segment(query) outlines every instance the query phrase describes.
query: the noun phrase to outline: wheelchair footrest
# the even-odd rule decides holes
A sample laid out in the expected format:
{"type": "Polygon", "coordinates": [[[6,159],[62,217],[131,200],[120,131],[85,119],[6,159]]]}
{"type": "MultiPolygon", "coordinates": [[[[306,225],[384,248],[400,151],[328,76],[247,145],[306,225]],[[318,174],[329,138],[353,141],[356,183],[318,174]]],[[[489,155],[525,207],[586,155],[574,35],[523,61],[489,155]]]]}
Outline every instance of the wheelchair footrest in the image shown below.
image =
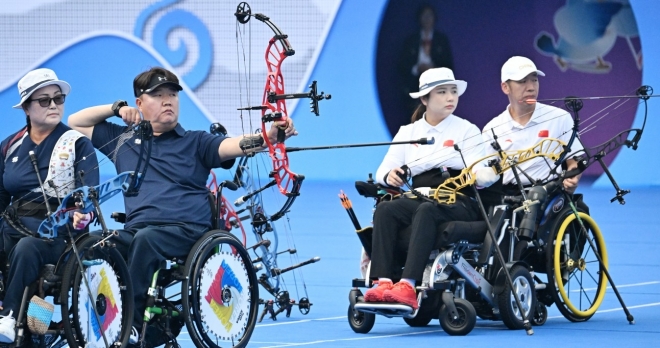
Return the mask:
{"type": "Polygon", "coordinates": [[[83,260],[85,259],[81,260],[83,266],[87,267],[100,265],[104,262],[101,260],[96,259],[92,260],[83,260]]]}
{"type": "Polygon", "coordinates": [[[407,305],[398,303],[385,303],[381,302],[377,303],[373,302],[360,302],[355,304],[354,309],[358,311],[363,312],[377,314],[382,315],[388,317],[398,317],[409,316],[414,312],[413,308],[407,305]]]}
{"type": "Polygon", "coordinates": [[[61,276],[55,274],[55,265],[50,264],[46,264],[41,270],[40,277],[44,279],[47,283],[55,283],[61,280],[61,276]]]}

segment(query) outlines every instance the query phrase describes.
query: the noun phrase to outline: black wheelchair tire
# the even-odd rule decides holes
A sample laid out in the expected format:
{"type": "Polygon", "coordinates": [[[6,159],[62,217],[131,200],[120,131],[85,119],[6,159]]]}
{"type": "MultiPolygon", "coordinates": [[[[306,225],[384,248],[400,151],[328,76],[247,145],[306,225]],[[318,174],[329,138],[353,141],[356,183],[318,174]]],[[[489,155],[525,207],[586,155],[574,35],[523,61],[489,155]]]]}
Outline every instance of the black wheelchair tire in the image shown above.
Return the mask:
{"type": "MultiPolygon", "coordinates": [[[[531,320],[535,310],[537,301],[534,281],[530,273],[527,268],[521,265],[515,265],[509,270],[514,287],[518,286],[523,293],[518,293],[521,303],[525,304],[529,302],[525,315],[528,320],[531,320]]],[[[507,281],[504,284],[504,291],[497,296],[497,298],[501,319],[508,328],[514,330],[519,330],[524,328],[524,323],[521,315],[522,311],[517,312],[517,306],[513,294],[514,289],[511,288],[507,281]]]]}
{"type": "Polygon", "coordinates": [[[212,348],[223,347],[245,347],[248,343],[256,324],[259,298],[256,274],[247,251],[239,240],[231,234],[223,230],[213,230],[206,233],[193,247],[186,261],[184,272],[186,279],[182,281],[182,294],[188,294],[182,297],[182,301],[186,326],[195,346],[212,348]],[[217,254],[216,249],[225,244],[238,258],[247,276],[250,307],[247,314],[246,326],[240,337],[232,337],[232,341],[218,340],[217,337],[213,338],[201,315],[200,304],[204,297],[200,292],[200,285],[204,264],[217,254]]]}
{"type": "Polygon", "coordinates": [[[538,301],[537,302],[534,313],[530,321],[533,326],[541,326],[545,324],[547,320],[548,316],[548,312],[546,306],[542,302],[538,301]]]}
{"type": "MultiPolygon", "coordinates": [[[[127,265],[121,254],[114,247],[106,246],[98,246],[93,249],[89,249],[99,241],[100,237],[91,235],[77,241],[76,245],[81,259],[102,259],[110,265],[117,276],[121,299],[121,330],[118,338],[109,340],[108,344],[118,343],[123,347],[127,345],[130,336],[134,311],[134,302],[132,285],[127,265]]],[[[73,348],[87,346],[78,316],[79,291],[80,287],[85,285],[82,279],[77,259],[71,249],[69,258],[66,262],[64,271],[62,276],[61,299],[62,320],[64,332],[69,347],[73,348]]]]}
{"type": "Polygon", "coordinates": [[[454,298],[454,303],[459,317],[455,319],[451,317],[448,307],[444,304],[440,307],[439,314],[439,321],[441,326],[446,333],[451,336],[463,336],[469,334],[474,328],[476,324],[476,312],[473,305],[467,300],[460,298],[454,298]]]}
{"type": "Polygon", "coordinates": [[[352,330],[356,333],[366,334],[372,329],[375,323],[375,319],[376,315],[372,313],[368,313],[362,312],[355,310],[353,305],[349,305],[347,314],[348,322],[352,330]]]}

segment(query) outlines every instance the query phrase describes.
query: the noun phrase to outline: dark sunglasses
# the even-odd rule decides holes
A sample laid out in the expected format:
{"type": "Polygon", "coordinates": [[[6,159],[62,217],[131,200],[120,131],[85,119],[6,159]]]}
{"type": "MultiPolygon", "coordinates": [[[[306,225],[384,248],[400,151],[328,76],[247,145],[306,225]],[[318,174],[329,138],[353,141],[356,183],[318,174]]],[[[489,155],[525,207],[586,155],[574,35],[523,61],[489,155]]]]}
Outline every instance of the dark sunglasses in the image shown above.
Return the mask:
{"type": "Polygon", "coordinates": [[[52,101],[57,105],[62,105],[65,101],[65,99],[66,95],[61,94],[63,95],[58,95],[54,97],[50,98],[51,97],[46,97],[35,99],[31,99],[29,100],[30,102],[35,101],[37,101],[41,107],[49,107],[52,101]]]}

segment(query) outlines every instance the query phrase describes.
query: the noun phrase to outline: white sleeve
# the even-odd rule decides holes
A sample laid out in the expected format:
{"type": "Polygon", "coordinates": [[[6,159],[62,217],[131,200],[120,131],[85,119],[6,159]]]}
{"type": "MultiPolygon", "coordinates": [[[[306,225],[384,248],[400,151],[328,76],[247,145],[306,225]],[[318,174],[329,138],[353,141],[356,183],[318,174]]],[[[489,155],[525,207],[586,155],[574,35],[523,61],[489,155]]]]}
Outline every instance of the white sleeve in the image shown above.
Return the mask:
{"type": "MultiPolygon", "coordinates": [[[[406,163],[405,148],[407,147],[403,145],[390,145],[389,149],[385,156],[376,173],[376,180],[379,184],[388,186],[385,180],[385,177],[393,168],[400,167],[406,163]]],[[[409,140],[409,134],[413,128],[404,126],[399,129],[393,140],[393,142],[409,140]]]]}

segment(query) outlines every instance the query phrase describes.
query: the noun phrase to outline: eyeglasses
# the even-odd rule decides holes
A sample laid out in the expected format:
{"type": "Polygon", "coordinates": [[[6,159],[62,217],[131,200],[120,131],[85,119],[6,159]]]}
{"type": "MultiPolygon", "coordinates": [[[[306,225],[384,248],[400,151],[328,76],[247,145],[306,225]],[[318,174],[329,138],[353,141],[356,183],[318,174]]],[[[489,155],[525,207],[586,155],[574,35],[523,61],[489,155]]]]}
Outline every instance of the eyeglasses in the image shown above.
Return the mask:
{"type": "Polygon", "coordinates": [[[66,95],[62,94],[51,98],[52,97],[46,97],[35,99],[31,99],[29,100],[30,102],[35,101],[37,101],[41,107],[49,107],[52,101],[57,105],[62,105],[65,101],[65,99],[66,95]]]}

